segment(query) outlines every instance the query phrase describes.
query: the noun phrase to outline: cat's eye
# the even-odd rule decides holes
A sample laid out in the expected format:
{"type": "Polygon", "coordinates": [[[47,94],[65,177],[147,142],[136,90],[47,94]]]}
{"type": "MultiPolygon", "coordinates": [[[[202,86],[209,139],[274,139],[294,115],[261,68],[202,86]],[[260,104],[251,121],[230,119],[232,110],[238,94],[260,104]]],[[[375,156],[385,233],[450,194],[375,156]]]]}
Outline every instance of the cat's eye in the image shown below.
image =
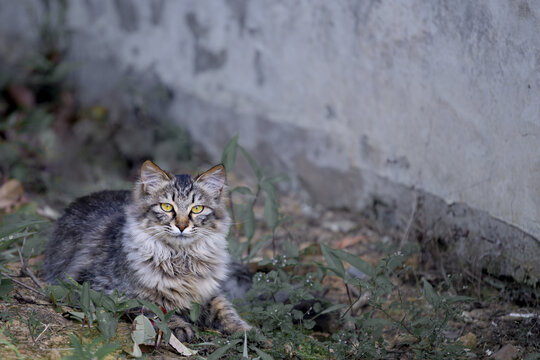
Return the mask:
{"type": "Polygon", "coordinates": [[[202,212],[204,208],[204,206],[200,205],[195,205],[197,206],[193,206],[191,210],[192,213],[197,214],[202,212]]]}
{"type": "Polygon", "coordinates": [[[160,206],[162,210],[166,212],[170,212],[173,208],[173,206],[171,204],[167,203],[161,203],[160,206]]]}

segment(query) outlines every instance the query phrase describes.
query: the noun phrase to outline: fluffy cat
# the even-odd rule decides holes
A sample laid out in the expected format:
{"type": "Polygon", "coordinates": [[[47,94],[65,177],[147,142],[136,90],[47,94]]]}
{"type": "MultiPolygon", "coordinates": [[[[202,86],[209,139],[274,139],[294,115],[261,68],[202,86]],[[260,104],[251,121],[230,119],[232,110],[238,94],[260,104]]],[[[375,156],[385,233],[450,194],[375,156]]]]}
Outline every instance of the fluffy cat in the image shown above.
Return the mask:
{"type": "Polygon", "coordinates": [[[116,290],[129,296],[149,300],[169,311],[176,308],[177,312],[168,325],[182,342],[191,340],[194,334],[186,316],[193,301],[201,304],[200,325],[215,328],[226,333],[250,330],[250,326],[240,318],[223,293],[221,286],[227,277],[229,265],[226,237],[230,223],[223,193],[226,178],[224,166],[218,165],[193,179],[190,175],[172,175],[163,171],[149,160],[141,166],[140,180],[133,191],[104,191],[78,199],[67,208],[63,216],[58,220],[45,252],[44,275],[47,281],[53,283],[67,275],[79,282],[89,281],[92,288],[109,293],[116,290]]]}

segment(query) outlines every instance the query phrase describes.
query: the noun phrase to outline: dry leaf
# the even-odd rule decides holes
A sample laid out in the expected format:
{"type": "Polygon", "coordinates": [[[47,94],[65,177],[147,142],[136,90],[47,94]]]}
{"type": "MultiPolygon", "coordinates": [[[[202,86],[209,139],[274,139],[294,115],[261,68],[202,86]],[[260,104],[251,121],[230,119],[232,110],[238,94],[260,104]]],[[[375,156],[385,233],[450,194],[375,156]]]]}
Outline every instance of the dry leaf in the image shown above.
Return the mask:
{"type": "Polygon", "coordinates": [[[12,179],[9,180],[0,187],[0,209],[8,208],[12,206],[17,204],[21,199],[23,195],[24,191],[22,184],[18,180],[12,179]]]}
{"type": "Polygon", "coordinates": [[[458,340],[459,341],[461,341],[465,347],[472,350],[473,349],[476,347],[477,340],[476,335],[471,332],[469,332],[465,335],[461,336],[458,340]]]}
{"type": "Polygon", "coordinates": [[[343,249],[356,244],[369,240],[368,238],[362,235],[358,235],[358,236],[351,237],[349,236],[344,238],[336,243],[336,247],[339,249],[343,249]]]}
{"type": "Polygon", "coordinates": [[[189,356],[195,355],[197,352],[197,350],[193,350],[188,348],[173,335],[175,334],[171,334],[169,341],[169,345],[175,349],[180,355],[189,356]]]}

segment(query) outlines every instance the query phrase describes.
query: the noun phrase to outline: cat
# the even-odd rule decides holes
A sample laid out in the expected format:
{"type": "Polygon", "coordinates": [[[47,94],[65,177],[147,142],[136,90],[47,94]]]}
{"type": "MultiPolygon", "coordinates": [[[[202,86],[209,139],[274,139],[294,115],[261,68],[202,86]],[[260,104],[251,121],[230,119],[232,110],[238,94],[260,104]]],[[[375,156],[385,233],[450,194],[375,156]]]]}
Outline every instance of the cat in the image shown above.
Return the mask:
{"type": "Polygon", "coordinates": [[[46,247],[43,271],[45,280],[53,284],[59,279],[66,279],[66,275],[79,282],[88,281],[93,289],[110,293],[117,290],[129,297],[144,299],[155,303],[168,311],[176,310],[168,325],[180,342],[193,340],[194,331],[187,319],[193,301],[201,305],[201,314],[197,324],[217,329],[227,334],[251,330],[251,326],[241,319],[223,293],[222,285],[227,278],[229,266],[226,236],[230,223],[224,192],[226,177],[224,165],[217,165],[193,179],[190,175],[173,175],[164,171],[149,160],[141,166],[140,178],[133,191],[104,191],[80,198],[72,203],[55,225],[51,238],[46,247]]]}

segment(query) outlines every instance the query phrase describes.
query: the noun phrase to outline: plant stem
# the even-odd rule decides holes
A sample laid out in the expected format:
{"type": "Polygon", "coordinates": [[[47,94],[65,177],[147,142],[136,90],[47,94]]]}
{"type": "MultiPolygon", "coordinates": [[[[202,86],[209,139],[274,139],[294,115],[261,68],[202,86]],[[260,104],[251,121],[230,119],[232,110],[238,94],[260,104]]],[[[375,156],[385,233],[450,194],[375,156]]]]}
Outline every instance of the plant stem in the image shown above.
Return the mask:
{"type": "Polygon", "coordinates": [[[418,204],[418,197],[415,197],[415,200],[408,223],[402,238],[400,244],[399,248],[401,249],[406,242],[407,242],[417,210],[418,204]]]}
{"type": "Polygon", "coordinates": [[[26,288],[27,289],[32,291],[46,298],[48,298],[45,294],[38,290],[22,282],[17,280],[12,276],[6,273],[2,272],[0,272],[1,275],[9,278],[14,282],[26,288]]]}
{"type": "Polygon", "coordinates": [[[348,312],[351,311],[353,306],[360,300],[361,296],[361,294],[360,294],[355,301],[351,304],[349,306],[346,310],[341,316],[340,319],[343,319],[348,312]]]}
{"type": "MultiPolygon", "coordinates": [[[[257,185],[257,190],[253,199],[250,206],[251,206],[252,210],[254,206],[260,193],[261,188],[260,185],[257,185]]],[[[251,253],[251,240],[248,240],[247,255],[249,257],[251,253]]],[[[274,257],[275,255],[275,250],[274,252],[274,257]]]]}
{"type": "Polygon", "coordinates": [[[398,321],[399,320],[394,319],[390,314],[379,305],[377,308],[380,311],[392,321],[397,324],[398,324],[410,334],[416,338],[418,338],[403,322],[405,319],[406,314],[403,319],[398,321]]]}
{"type": "Polygon", "coordinates": [[[231,215],[233,226],[233,236],[237,241],[239,237],[238,234],[238,229],[237,227],[238,225],[236,221],[236,218],[234,210],[233,193],[234,192],[230,192],[230,195],[229,195],[231,215]]]}
{"type": "Polygon", "coordinates": [[[275,235],[275,231],[272,231],[272,245],[273,255],[274,259],[276,255],[276,250],[275,235]]]}
{"type": "Polygon", "coordinates": [[[345,285],[346,290],[350,306],[351,316],[354,316],[354,309],[352,307],[353,302],[351,296],[350,290],[348,284],[344,283],[345,285]]]}
{"type": "MultiPolygon", "coordinates": [[[[28,266],[27,261],[27,259],[24,259],[22,253],[23,253],[27,238],[27,236],[26,235],[23,239],[22,247],[18,249],[19,256],[21,264],[21,273],[31,278],[32,281],[41,289],[43,289],[43,285],[39,279],[35,276],[28,266]]],[[[28,229],[24,230],[27,231],[28,229]]]]}

